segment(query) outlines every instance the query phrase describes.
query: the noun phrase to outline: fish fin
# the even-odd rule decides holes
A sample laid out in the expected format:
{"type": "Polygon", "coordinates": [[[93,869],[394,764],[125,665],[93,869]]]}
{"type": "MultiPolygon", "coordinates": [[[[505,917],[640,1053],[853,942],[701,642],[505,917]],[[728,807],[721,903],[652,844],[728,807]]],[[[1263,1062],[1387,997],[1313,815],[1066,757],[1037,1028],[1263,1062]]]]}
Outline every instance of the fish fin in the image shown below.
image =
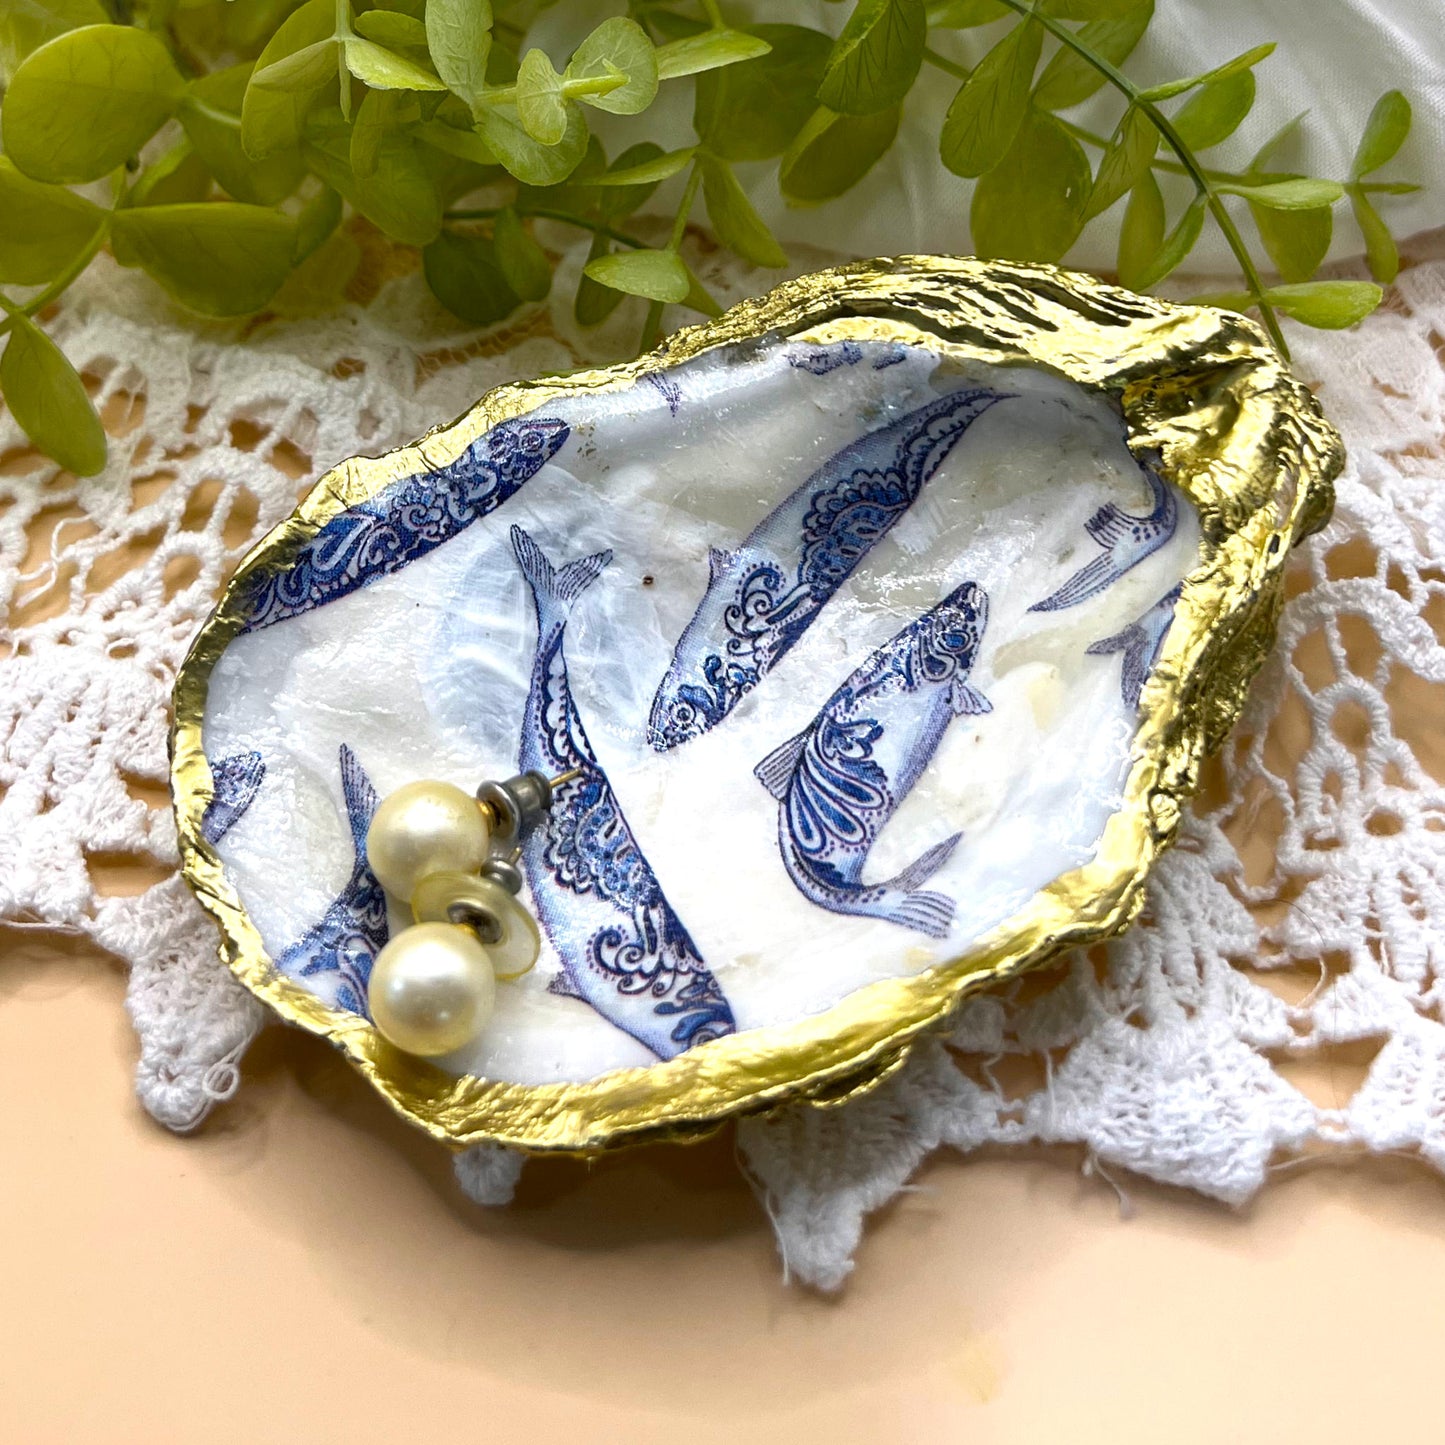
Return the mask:
{"type": "Polygon", "coordinates": [[[939,870],[950,858],[962,836],[961,831],[929,848],[897,875],[881,886],[910,893],[916,890],[939,870]]]}
{"type": "Polygon", "coordinates": [[[709,582],[714,582],[723,577],[734,560],[736,554],[723,548],[710,547],[708,552],[709,582]]]}
{"type": "Polygon", "coordinates": [[[510,534],[515,555],[532,592],[540,614],[546,604],[551,604],[565,616],[577,599],[597,578],[611,561],[613,554],[610,549],[583,557],[565,565],[559,570],[554,568],[534,539],[519,526],[513,525],[510,534]]]}
{"type": "Polygon", "coordinates": [[[951,926],[956,907],[954,900],[940,893],[918,892],[907,896],[888,911],[889,920],[937,939],[945,937],[951,926]]]}
{"type": "Polygon", "coordinates": [[[962,677],[955,677],[951,685],[950,692],[951,707],[955,716],[981,715],[993,712],[992,704],[983,693],[962,677]]]}
{"type": "Polygon", "coordinates": [[[811,723],[804,731],[789,739],[771,752],[754,767],[754,774],[772,796],[780,802],[785,798],[802,752],[813,731],[811,723]]]}
{"type": "Polygon", "coordinates": [[[1115,568],[1111,557],[1106,554],[1095,559],[1073,575],[1054,593],[1029,608],[1030,612],[1061,610],[1083,601],[1108,585],[1113,578],[1115,568]]]}
{"type": "Polygon", "coordinates": [[[1121,631],[1092,643],[1085,649],[1086,654],[1095,656],[1112,654],[1124,651],[1136,643],[1142,636],[1142,630],[1136,622],[1121,631]]]}
{"type": "Polygon", "coordinates": [[[350,748],[342,743],[339,752],[343,796],[358,863],[364,862],[366,855],[366,837],[379,802],[378,795],[367,774],[350,748]]]}
{"type": "Polygon", "coordinates": [[[1139,519],[1129,515],[1116,505],[1111,503],[1099,508],[1085,523],[1085,530],[1092,539],[1102,547],[1109,548],[1115,543],[1126,538],[1139,519]]]}
{"type": "Polygon", "coordinates": [[[567,971],[563,969],[550,980],[547,986],[547,993],[560,997],[582,1000],[583,996],[567,971]]]}

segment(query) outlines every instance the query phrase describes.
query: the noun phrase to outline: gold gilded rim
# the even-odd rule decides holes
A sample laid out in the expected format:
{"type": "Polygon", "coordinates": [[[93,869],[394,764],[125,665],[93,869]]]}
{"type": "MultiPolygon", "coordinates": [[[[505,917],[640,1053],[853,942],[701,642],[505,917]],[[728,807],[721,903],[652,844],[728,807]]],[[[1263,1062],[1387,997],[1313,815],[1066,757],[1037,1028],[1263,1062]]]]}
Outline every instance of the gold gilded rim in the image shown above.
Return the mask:
{"type": "Polygon", "coordinates": [[[1239,714],[1249,682],[1272,644],[1288,548],[1327,520],[1343,455],[1339,438],[1254,324],[1232,313],[1143,297],[1055,267],[935,257],[902,257],[856,263],[798,278],[705,324],[678,332],[650,355],[622,365],[496,388],[458,420],[383,458],[351,458],[324,476],[293,515],[251,550],[193,645],[176,681],[171,777],[185,878],[222,929],[221,955],[242,982],[286,1019],[334,1042],[402,1115],[454,1147],[492,1141],[533,1151],[593,1151],[650,1137],[695,1137],[728,1117],[797,1096],[832,1102],[878,1080],[902,1062],[917,1035],[944,1020],[965,996],[1003,977],[1118,933],[1136,916],[1149,867],[1173,838],[1204,754],[1216,748],[1239,714]],[[393,1049],[358,1015],[334,1010],[276,971],[200,825],[213,788],[201,742],[210,671],[242,625],[237,603],[253,573],[285,567],[299,546],[337,513],[404,477],[451,462],[488,428],[563,398],[633,386],[644,374],[768,334],[825,343],[847,339],[910,341],[957,360],[1040,367],[1113,397],[1124,413],[1131,448],[1151,457],[1199,510],[1202,535],[1200,562],[1187,579],[1159,665],[1146,687],[1122,805],[1108,820],[1095,859],[1057,879],[961,956],[914,976],[867,984],[818,1016],[723,1037],[668,1061],[607,1073],[587,1082],[528,1086],[451,1076],[393,1049]]]}

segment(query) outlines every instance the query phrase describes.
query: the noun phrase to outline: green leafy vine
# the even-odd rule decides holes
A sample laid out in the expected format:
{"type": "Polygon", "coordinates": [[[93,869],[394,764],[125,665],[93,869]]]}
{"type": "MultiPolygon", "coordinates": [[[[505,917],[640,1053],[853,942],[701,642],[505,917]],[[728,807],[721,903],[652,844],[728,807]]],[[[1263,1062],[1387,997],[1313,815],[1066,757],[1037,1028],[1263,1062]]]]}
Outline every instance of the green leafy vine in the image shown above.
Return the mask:
{"type": "Polygon", "coordinates": [[[1151,25],[1156,0],[854,0],[836,37],[797,23],[750,23],[713,0],[637,0],[578,40],[564,61],[529,41],[541,0],[0,0],[0,122],[0,393],[33,445],[79,475],[104,467],[106,439],[81,379],[42,327],[47,310],[102,251],[148,274],[184,306],[208,316],[239,316],[337,303],[359,257],[353,216],[418,253],[435,298],[464,322],[489,326],[551,293],[555,260],[532,232],[541,220],[591,236],[572,307],[581,325],[599,325],[629,295],[646,301],[638,348],[656,344],[668,304],[713,316],[720,308],[683,259],[682,242],[700,198],[717,241],[757,267],[786,267],[789,258],[756,209],[735,168],[764,161],[789,205],[835,203],[889,156],[905,109],[930,104],[914,87],[925,65],[959,83],[937,127],[942,165],[968,183],[972,247],[981,255],[1057,262],[1097,217],[1116,228],[1117,275],[1125,285],[1148,290],[1175,272],[1212,222],[1237,263],[1242,287],[1202,299],[1256,314],[1282,352],[1281,314],[1314,326],[1348,326],[1370,311],[1399,266],[1397,245],[1378,207],[1413,184],[1375,178],[1409,136],[1410,103],[1392,90],[1373,108],[1346,178],[1312,178],[1280,163],[1302,126],[1297,117],[1241,168],[1207,164],[1202,155],[1231,140],[1253,107],[1266,44],[1202,74],[1144,87],[1122,68],[1151,25]],[[1374,282],[1317,279],[1342,201],[1358,223],[1374,282]],[[1070,113],[1108,86],[1122,107],[1108,135],[1088,129],[1070,113]],[[693,91],[690,127],[653,119],[653,100],[675,82],[693,91]],[[634,218],[669,183],[673,218],[660,244],[634,218]],[[641,135],[610,158],[592,126],[606,122],[641,135]]]}

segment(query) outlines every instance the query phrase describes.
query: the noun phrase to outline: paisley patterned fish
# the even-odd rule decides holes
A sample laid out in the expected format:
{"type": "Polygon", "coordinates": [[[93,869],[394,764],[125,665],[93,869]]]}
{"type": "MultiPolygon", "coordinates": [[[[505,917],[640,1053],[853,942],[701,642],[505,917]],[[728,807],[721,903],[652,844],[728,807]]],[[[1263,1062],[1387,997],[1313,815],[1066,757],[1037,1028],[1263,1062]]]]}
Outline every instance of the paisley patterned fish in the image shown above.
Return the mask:
{"type": "Polygon", "coordinates": [[[201,832],[205,841],[214,846],[246,812],[260,789],[266,770],[261,753],[256,750],[226,756],[210,764],[213,783],[213,794],[202,818],[201,832]]]}
{"type": "Polygon", "coordinates": [[[511,528],[512,545],[536,606],[538,639],[519,752],[519,768],[554,775],[576,769],[578,778],[559,786],[548,824],[533,830],[524,847],[523,863],[542,925],[561,958],[564,971],[552,985],[553,991],[580,999],[663,1059],[734,1031],[732,1010],[642,853],[587,739],[571,693],[563,647],[567,619],[578,598],[612,560],[610,551],[587,556],[556,571],[531,537],[519,527],[511,528]]]}
{"type": "Polygon", "coordinates": [[[320,921],[275,960],[278,971],[286,975],[314,980],[312,988],[324,1001],[368,1018],[367,987],[374,959],[388,939],[386,896],[366,861],[365,839],[378,803],[376,791],[349,747],[340,747],[340,767],[343,795],[356,859],[348,882],[320,921]]]}
{"type": "Polygon", "coordinates": [[[710,552],[708,587],[698,609],[682,635],[652,703],[647,734],[653,747],[663,752],[705,732],[722,720],[791,648],[858,563],[901,518],[974,421],[990,407],[1010,394],[971,386],[943,396],[843,448],[770,513],[736,550],[710,552]]]}
{"type": "Polygon", "coordinates": [[[285,570],[258,574],[241,604],[245,620],[243,631],[254,631],[336,600],[419,559],[507,501],[553,457],[568,439],[570,427],[559,419],[525,417],[493,426],[449,466],[396,482],[373,497],[340,512],[306,540],[285,570]]]}
{"type": "Polygon", "coordinates": [[[898,875],[880,883],[865,883],[861,877],[876,839],[924,771],[954,717],[989,713],[992,705],[967,681],[987,623],[988,595],[975,583],[965,583],[871,654],[828,701],[809,727],[774,751],[757,766],[754,773],[780,804],[779,847],[788,872],[803,895],[831,911],[881,918],[938,938],[947,934],[955,909],[954,901],[941,893],[917,891],[949,858],[962,834],[955,834],[928,849],[898,875]]]}
{"type": "Polygon", "coordinates": [[[1121,691],[1125,705],[1131,709],[1137,709],[1144,685],[1159,659],[1182,589],[1181,583],[1168,592],[1137,620],[1118,633],[1091,644],[1085,651],[1090,655],[1105,655],[1123,652],[1121,691]]]}
{"type": "Polygon", "coordinates": [[[1100,593],[1173,538],[1177,523],[1177,502],[1171,488],[1149,468],[1141,469],[1153,498],[1153,509],[1144,516],[1127,513],[1111,502],[1096,511],[1085,524],[1085,531],[1105,552],[1077,571],[1054,593],[1032,606],[1029,611],[1052,611],[1074,606],[1100,593]]]}

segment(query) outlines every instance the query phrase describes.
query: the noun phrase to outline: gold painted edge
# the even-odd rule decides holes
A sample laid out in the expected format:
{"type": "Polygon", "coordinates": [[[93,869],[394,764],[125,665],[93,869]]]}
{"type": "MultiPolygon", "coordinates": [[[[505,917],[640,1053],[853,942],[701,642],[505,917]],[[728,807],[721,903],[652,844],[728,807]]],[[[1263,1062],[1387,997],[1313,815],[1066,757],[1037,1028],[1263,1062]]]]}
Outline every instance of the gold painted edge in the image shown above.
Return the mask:
{"type": "Polygon", "coordinates": [[[1340,440],[1253,322],[1232,313],[1140,296],[1051,266],[905,256],[856,263],[797,278],[709,323],[679,331],[654,352],[632,362],[493,389],[459,419],[382,458],[352,458],[324,475],[297,510],[250,551],[193,644],[177,678],[171,743],[173,792],[184,876],[221,929],[221,957],[248,988],[286,1019],[336,1044],[400,1114],[452,1147],[494,1142],[533,1151],[590,1152],[642,1139],[699,1137],[728,1117],[799,1097],[838,1100],[878,1080],[903,1062],[914,1039],[946,1018],[964,997],[1006,976],[1119,933],[1138,912],[1149,867],[1173,838],[1202,761],[1237,719],[1250,680],[1272,644],[1288,548],[1327,520],[1344,454],[1340,440]],[[332,1009],[276,971],[200,825],[213,788],[201,738],[210,671],[241,626],[235,603],[255,571],[280,567],[332,516],[402,477],[451,462],[488,428],[571,395],[632,386],[645,374],[766,336],[911,341],[960,360],[1037,365],[1117,399],[1134,451],[1149,454],[1198,509],[1203,537],[1200,562],[1187,579],[1160,662],[1146,687],[1122,805],[1108,821],[1094,860],[1062,876],[961,956],[914,976],[875,981],[815,1017],[723,1037],[666,1062],[610,1072],[587,1082],[529,1086],[450,1076],[390,1048],[361,1017],[332,1009]]]}

